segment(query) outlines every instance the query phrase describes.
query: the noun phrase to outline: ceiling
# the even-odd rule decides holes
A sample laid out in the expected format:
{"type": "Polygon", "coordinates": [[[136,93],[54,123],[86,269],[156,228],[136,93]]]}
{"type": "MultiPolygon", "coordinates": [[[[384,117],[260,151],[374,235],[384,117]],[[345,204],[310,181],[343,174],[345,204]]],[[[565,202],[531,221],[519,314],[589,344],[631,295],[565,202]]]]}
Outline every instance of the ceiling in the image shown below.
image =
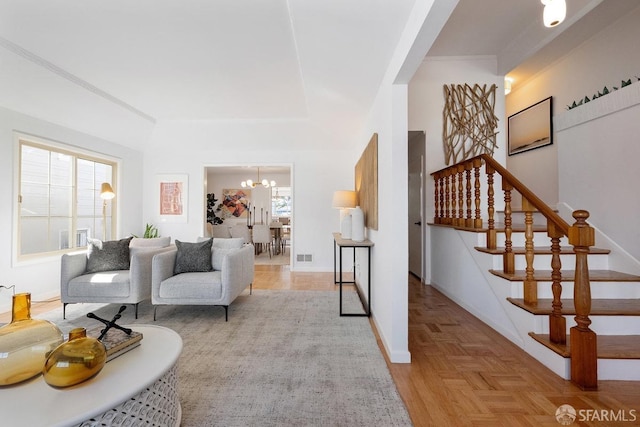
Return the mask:
{"type": "Polygon", "coordinates": [[[427,57],[446,56],[488,55],[497,57],[499,75],[508,75],[515,79],[514,88],[519,83],[523,83],[603,29],[640,5],[637,0],[566,0],[567,14],[564,22],[553,28],[548,28],[543,25],[542,19],[543,5],[540,0],[460,0],[457,6],[427,54],[427,57]]]}
{"type": "MultiPolygon", "coordinates": [[[[305,129],[320,129],[328,135],[357,138],[413,7],[416,0],[176,0],[0,0],[0,106],[115,141],[125,141],[140,149],[158,123],[184,120],[255,125],[274,124],[305,129]]],[[[552,30],[541,26],[542,4],[535,0],[497,0],[461,0],[427,55],[431,56],[496,55],[500,72],[532,75],[637,4],[637,0],[568,0],[568,20],[552,30]]]]}

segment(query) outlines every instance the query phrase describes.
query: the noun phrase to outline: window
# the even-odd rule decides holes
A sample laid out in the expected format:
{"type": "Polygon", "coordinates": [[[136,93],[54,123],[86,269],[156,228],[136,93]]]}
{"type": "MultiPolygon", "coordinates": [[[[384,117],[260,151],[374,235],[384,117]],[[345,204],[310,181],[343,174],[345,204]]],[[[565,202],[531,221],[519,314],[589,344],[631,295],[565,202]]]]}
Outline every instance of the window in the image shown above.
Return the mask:
{"type": "Polygon", "coordinates": [[[272,217],[275,218],[286,217],[290,217],[292,208],[291,187],[272,187],[272,217]]]}
{"type": "Polygon", "coordinates": [[[103,201],[100,197],[101,183],[107,182],[113,185],[116,172],[116,163],[90,153],[79,152],[70,147],[35,139],[19,137],[18,237],[18,259],[54,253],[58,251],[86,246],[88,238],[112,238],[115,223],[113,203],[103,201]]]}

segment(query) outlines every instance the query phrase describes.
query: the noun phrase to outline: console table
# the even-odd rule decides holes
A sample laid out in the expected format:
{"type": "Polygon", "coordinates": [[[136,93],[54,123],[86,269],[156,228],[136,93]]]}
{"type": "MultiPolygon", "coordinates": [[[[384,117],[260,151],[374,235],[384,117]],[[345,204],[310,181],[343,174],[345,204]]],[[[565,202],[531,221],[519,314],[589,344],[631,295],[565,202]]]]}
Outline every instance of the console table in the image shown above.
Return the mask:
{"type": "Polygon", "coordinates": [[[371,314],[371,249],[375,244],[368,240],[360,242],[342,238],[340,233],[333,233],[334,243],[334,283],[339,284],[340,304],[340,316],[364,316],[369,317],[371,314]],[[355,259],[356,249],[367,249],[367,267],[368,271],[367,278],[367,295],[366,302],[363,294],[355,279],[356,266],[355,259]],[[354,284],[356,290],[365,313],[343,313],[343,284],[354,284]],[[353,261],[354,281],[343,281],[343,248],[353,248],[353,261]],[[339,250],[339,271],[336,267],[336,255],[339,250]]]}
{"type": "Polygon", "coordinates": [[[127,325],[144,335],[140,345],[108,362],[99,374],[91,379],[74,386],[62,389],[53,388],[46,384],[42,376],[3,389],[0,401],[0,412],[2,416],[2,425],[17,427],[60,426],[119,425],[180,426],[181,408],[178,398],[176,364],[182,350],[182,339],[175,331],[163,327],[148,325],[127,325]]]}

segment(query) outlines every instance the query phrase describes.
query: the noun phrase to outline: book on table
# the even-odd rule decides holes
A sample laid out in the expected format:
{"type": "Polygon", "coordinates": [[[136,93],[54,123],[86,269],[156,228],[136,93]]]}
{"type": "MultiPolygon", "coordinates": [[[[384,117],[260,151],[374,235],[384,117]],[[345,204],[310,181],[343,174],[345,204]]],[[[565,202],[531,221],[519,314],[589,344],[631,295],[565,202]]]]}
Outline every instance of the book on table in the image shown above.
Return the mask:
{"type": "MultiPolygon", "coordinates": [[[[107,362],[118,356],[131,350],[140,345],[143,335],[142,333],[132,330],[130,335],[121,330],[111,327],[100,341],[105,345],[107,357],[107,362]]],[[[101,334],[104,327],[98,326],[87,331],[87,336],[98,338],[101,334]]]]}

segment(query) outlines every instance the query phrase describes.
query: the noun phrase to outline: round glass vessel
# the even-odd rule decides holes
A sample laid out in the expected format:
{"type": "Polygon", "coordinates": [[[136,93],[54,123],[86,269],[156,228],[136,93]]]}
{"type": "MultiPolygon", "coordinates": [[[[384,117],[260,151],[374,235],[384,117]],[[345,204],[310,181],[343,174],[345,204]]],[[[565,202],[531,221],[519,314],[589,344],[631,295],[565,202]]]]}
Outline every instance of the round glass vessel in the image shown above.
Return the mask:
{"type": "Polygon", "coordinates": [[[95,338],[87,337],[85,328],[75,328],[69,332],[69,340],[61,344],[51,352],[46,361],[42,370],[44,378],[47,384],[54,387],[66,387],[78,384],[91,378],[99,373],[106,363],[106,350],[104,344],[95,338]]]}
{"type": "Polygon", "coordinates": [[[0,386],[4,386],[19,383],[40,374],[46,358],[51,351],[63,342],[63,335],[59,328],[49,321],[31,318],[31,293],[21,293],[13,295],[12,312],[12,322],[0,328],[0,386]]]}

